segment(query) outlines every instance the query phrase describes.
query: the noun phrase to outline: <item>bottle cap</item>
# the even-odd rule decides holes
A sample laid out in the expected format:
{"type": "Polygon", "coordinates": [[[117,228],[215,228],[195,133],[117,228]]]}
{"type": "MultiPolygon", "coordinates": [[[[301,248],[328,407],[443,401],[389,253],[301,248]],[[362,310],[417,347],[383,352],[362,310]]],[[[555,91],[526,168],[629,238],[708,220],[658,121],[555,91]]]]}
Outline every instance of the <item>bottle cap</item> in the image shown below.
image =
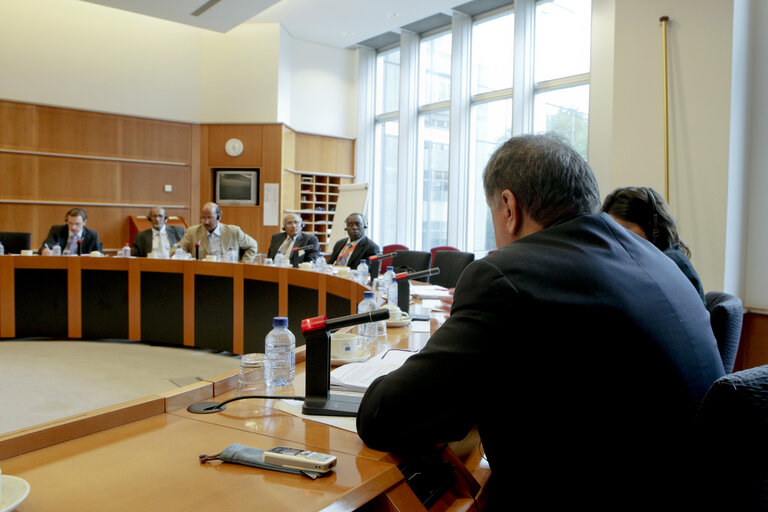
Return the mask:
{"type": "Polygon", "coordinates": [[[392,266],[387,266],[387,272],[395,270],[394,269],[394,267],[392,266]]]}
{"type": "Polygon", "coordinates": [[[374,292],[372,291],[364,291],[363,294],[364,299],[374,298],[374,292]]]}
{"type": "Polygon", "coordinates": [[[273,320],[273,327],[287,327],[288,325],[288,318],[286,317],[274,317],[273,320]]]}

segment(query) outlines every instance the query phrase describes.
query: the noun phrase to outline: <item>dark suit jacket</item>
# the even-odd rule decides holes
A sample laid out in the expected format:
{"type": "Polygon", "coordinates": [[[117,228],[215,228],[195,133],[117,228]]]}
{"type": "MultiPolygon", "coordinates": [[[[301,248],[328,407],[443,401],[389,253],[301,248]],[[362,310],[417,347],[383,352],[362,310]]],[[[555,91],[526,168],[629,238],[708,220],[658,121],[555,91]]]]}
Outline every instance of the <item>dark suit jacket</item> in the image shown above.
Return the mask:
{"type": "MultiPolygon", "coordinates": [[[[310,262],[315,259],[319,252],[319,242],[316,236],[311,234],[300,233],[297,237],[294,243],[294,247],[302,247],[310,245],[313,246],[306,250],[291,252],[290,257],[290,262],[294,267],[298,267],[298,264],[302,262],[310,262]]],[[[280,247],[287,238],[287,234],[283,231],[272,235],[271,243],[268,252],[267,257],[273,259],[280,247]]]]}
{"type": "Polygon", "coordinates": [[[457,283],[450,316],[419,353],[410,357],[402,367],[373,382],[365,393],[357,418],[358,433],[368,446],[406,456],[441,442],[461,440],[476,424],[491,468],[490,500],[502,510],[512,509],[511,503],[540,503],[546,510],[565,510],[580,502],[592,510],[653,509],[653,503],[677,504],[685,498],[690,426],[701,398],[724,370],[705,308],[693,287],[670,259],[648,242],[601,214],[571,217],[502,248],[468,266],[457,283]],[[503,485],[501,500],[494,494],[503,485]]]}
{"type": "Polygon", "coordinates": [[[663,251],[669,258],[673,260],[688,279],[697,291],[703,303],[706,304],[705,293],[699,277],[688,257],[680,250],[679,245],[676,244],[663,251]]]}
{"type": "MultiPolygon", "coordinates": [[[[359,264],[361,259],[366,259],[381,252],[377,244],[370,240],[367,236],[363,236],[347,259],[346,266],[355,269],[359,264]]],[[[344,248],[348,241],[348,237],[340,240],[335,244],[329,260],[330,264],[336,264],[336,260],[344,248]]]]}
{"type": "MultiPolygon", "coordinates": [[[[48,248],[53,249],[54,245],[58,244],[61,248],[63,252],[67,247],[66,245],[69,238],[69,232],[68,225],[55,225],[51,227],[48,234],[39,251],[40,254],[47,244],[48,248]]],[[[92,251],[101,251],[101,244],[99,241],[99,233],[84,226],[83,231],[83,240],[80,249],[81,254],[88,254],[92,251]]]]}
{"type": "MultiPolygon", "coordinates": [[[[132,255],[138,257],[146,257],[152,250],[152,228],[139,232],[134,239],[132,255]]],[[[172,226],[166,225],[166,234],[171,248],[182,239],[185,233],[184,229],[178,226],[172,226]]]]}

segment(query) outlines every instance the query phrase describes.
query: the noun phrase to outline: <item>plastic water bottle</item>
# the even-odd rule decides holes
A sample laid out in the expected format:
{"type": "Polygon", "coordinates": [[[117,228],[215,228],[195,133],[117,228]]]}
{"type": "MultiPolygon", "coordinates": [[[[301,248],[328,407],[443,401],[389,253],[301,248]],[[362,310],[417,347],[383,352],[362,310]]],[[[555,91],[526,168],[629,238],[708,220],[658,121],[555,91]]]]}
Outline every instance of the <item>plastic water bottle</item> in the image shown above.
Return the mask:
{"type": "Polygon", "coordinates": [[[63,253],[59,244],[55,244],[52,250],[52,255],[55,256],[59,256],[63,253]]]}
{"type": "Polygon", "coordinates": [[[0,255],[4,255],[5,253],[5,249],[2,243],[0,241],[0,255]]]}
{"type": "MultiPolygon", "coordinates": [[[[127,258],[131,257],[131,249],[128,243],[125,243],[121,250],[121,257],[127,258]]],[[[55,249],[54,247],[54,251],[55,253],[55,249]]]]}
{"type": "Polygon", "coordinates": [[[395,279],[395,275],[393,266],[388,266],[384,276],[383,282],[384,286],[384,298],[386,299],[387,303],[391,303],[390,294],[393,289],[394,284],[394,301],[396,304],[397,298],[397,287],[395,279]]]}
{"type": "MultiPolygon", "coordinates": [[[[386,343],[386,326],[385,321],[378,321],[358,325],[358,334],[367,345],[382,343],[386,343]]],[[[358,305],[357,313],[364,313],[378,309],[374,296],[374,291],[363,291],[363,299],[358,305]]]]}
{"type": "Polygon", "coordinates": [[[276,255],[275,254],[274,260],[275,266],[280,267],[284,266],[285,258],[281,251],[279,249],[276,255]]]}
{"type": "Polygon", "coordinates": [[[273,322],[273,328],[267,335],[265,339],[265,350],[267,361],[265,375],[265,379],[268,387],[286,386],[292,384],[295,376],[295,337],[288,329],[288,317],[274,317],[273,322]]]}
{"type": "Polygon", "coordinates": [[[318,256],[315,260],[315,269],[316,271],[321,273],[325,273],[326,269],[326,265],[327,263],[324,257],[322,256],[318,256]]]}
{"type": "Polygon", "coordinates": [[[238,254],[236,250],[232,247],[230,247],[227,252],[226,259],[225,261],[232,263],[237,263],[238,261],[238,254]]]}
{"type": "Polygon", "coordinates": [[[361,260],[357,268],[357,281],[364,285],[368,283],[369,279],[369,268],[367,264],[365,259],[361,259],[361,260]]]}

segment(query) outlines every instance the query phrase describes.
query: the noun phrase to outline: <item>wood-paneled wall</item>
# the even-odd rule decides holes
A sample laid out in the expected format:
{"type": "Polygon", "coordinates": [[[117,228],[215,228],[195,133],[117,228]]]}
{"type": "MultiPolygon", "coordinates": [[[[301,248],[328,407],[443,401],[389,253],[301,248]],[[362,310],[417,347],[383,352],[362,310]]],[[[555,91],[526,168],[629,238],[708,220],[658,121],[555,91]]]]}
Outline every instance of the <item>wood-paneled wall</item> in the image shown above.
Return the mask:
{"type": "Polygon", "coordinates": [[[263,226],[264,183],[280,183],[281,200],[278,225],[285,209],[294,208],[295,183],[285,180],[284,169],[354,175],[354,140],[296,132],[283,124],[196,124],[165,121],[0,100],[0,231],[31,232],[32,249],[39,248],[51,225],[64,223],[67,210],[78,205],[88,211],[88,227],[98,231],[105,249],[117,249],[130,240],[129,217],[146,214],[150,206],[163,205],[169,214],[183,217],[188,225],[198,224],[200,207],[206,202],[214,200],[214,168],[256,167],[260,169],[260,204],[256,206],[222,206],[224,223],[238,225],[258,241],[260,252],[266,252],[272,235],[282,226],[263,226]],[[235,158],[224,151],[225,142],[234,136],[244,142],[243,153],[235,158]]]}
{"type": "Polygon", "coordinates": [[[152,205],[164,205],[169,215],[177,215],[190,221],[191,205],[199,203],[200,143],[200,127],[196,125],[5,101],[0,101],[0,230],[31,232],[33,250],[39,247],[51,225],[64,223],[66,211],[75,206],[85,207],[88,212],[88,226],[98,231],[104,248],[117,248],[129,240],[128,216],[145,214],[152,205]],[[169,184],[172,192],[164,191],[169,184]]]}

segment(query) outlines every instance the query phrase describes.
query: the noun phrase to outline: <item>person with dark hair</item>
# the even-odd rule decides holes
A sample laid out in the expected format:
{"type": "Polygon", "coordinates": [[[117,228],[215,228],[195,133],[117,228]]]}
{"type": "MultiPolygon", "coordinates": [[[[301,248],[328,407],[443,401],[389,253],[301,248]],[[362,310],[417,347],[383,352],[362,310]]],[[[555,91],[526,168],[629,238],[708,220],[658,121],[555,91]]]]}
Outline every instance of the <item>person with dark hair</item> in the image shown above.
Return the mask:
{"type": "Polygon", "coordinates": [[[706,303],[705,294],[699,277],[690,260],[690,250],[679,237],[676,222],[671,213],[669,206],[661,195],[651,187],[625,187],[616,189],[604,199],[602,210],[612,217],[616,222],[643,238],[649,241],[675,262],[692,284],[699,294],[703,302],[706,303]]]}
{"type": "Polygon", "coordinates": [[[136,235],[133,245],[132,255],[136,257],[146,257],[151,253],[164,253],[170,255],[173,247],[183,238],[185,231],[181,226],[171,226],[166,224],[168,218],[163,207],[157,206],[150,209],[146,218],[153,224],[151,228],[140,232],[136,235]]]}
{"type": "Polygon", "coordinates": [[[65,217],[66,224],[62,225],[55,225],[51,227],[48,234],[39,250],[39,254],[46,256],[51,255],[55,245],[59,245],[63,253],[67,252],[70,254],[88,254],[93,251],[101,251],[101,246],[98,233],[94,230],[85,227],[87,222],[87,213],[85,209],[76,207],[69,210],[65,217]]]}
{"type": "Polygon", "coordinates": [[[365,235],[365,231],[367,227],[367,221],[364,215],[357,213],[350,213],[345,220],[345,230],[349,236],[336,242],[328,261],[333,265],[338,266],[346,266],[352,268],[356,268],[362,259],[366,259],[380,253],[380,249],[376,243],[365,235]]]}
{"type": "Polygon", "coordinates": [[[599,190],[591,168],[575,150],[548,134],[512,137],[493,154],[484,171],[483,185],[493,221],[497,250],[467,267],[456,286],[451,313],[421,351],[408,358],[400,368],[374,381],[364,394],[357,417],[358,434],[370,448],[389,451],[406,460],[433,450],[436,444],[462,440],[476,425],[491,471],[486,510],[528,509],[563,510],[582,506],[592,510],[657,509],[661,502],[673,510],[685,510],[689,480],[689,429],[698,406],[710,385],[724,373],[706,309],[671,260],[600,212],[599,190]]]}
{"type": "Polygon", "coordinates": [[[239,226],[226,224],[220,222],[223,216],[221,208],[215,202],[207,202],[201,209],[200,224],[192,226],[186,232],[179,245],[184,251],[195,256],[197,243],[199,243],[198,259],[203,259],[208,255],[215,255],[221,260],[231,247],[239,254],[240,249],[245,249],[243,260],[249,261],[254,259],[257,253],[257,242],[243,231],[239,226]]]}

